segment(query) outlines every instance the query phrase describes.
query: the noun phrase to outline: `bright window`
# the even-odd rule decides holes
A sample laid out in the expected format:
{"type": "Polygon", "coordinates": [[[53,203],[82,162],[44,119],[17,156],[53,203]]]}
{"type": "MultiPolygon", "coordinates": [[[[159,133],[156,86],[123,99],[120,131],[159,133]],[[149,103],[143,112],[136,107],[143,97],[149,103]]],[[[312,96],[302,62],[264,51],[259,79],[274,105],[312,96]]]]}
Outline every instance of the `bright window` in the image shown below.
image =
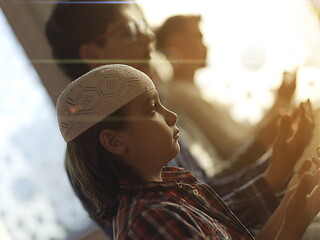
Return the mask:
{"type": "Polygon", "coordinates": [[[151,1],[147,0],[138,0],[151,26],[155,27],[162,23],[167,17],[178,14],[202,14],[202,29],[205,41],[208,47],[208,67],[197,72],[197,83],[205,90],[205,96],[220,101],[227,106],[232,116],[240,122],[254,123],[261,119],[264,112],[272,103],[275,91],[280,85],[283,71],[300,67],[298,74],[298,82],[296,94],[296,102],[309,98],[315,102],[319,102],[320,80],[320,31],[319,20],[315,10],[311,5],[311,1],[319,7],[318,0],[270,0],[266,1],[248,0],[209,1],[205,0],[174,0],[151,1]]]}

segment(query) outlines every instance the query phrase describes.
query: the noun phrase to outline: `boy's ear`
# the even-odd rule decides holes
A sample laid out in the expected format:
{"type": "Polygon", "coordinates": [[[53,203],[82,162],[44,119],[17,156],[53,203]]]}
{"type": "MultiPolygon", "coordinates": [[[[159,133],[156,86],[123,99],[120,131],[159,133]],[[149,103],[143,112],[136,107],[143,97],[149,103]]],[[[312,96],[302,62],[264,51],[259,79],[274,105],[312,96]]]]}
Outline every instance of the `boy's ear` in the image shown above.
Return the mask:
{"type": "MultiPolygon", "coordinates": [[[[101,50],[97,45],[89,43],[88,43],[81,45],[79,51],[79,55],[82,60],[88,60],[101,59],[101,58],[100,54],[101,50]]],[[[99,66],[97,63],[91,62],[87,62],[91,69],[96,67],[99,66]]]]}
{"type": "Polygon", "coordinates": [[[114,154],[118,155],[122,155],[126,153],[127,147],[125,135],[121,132],[111,130],[107,129],[104,129],[100,134],[99,138],[100,142],[105,149],[114,154]]]}

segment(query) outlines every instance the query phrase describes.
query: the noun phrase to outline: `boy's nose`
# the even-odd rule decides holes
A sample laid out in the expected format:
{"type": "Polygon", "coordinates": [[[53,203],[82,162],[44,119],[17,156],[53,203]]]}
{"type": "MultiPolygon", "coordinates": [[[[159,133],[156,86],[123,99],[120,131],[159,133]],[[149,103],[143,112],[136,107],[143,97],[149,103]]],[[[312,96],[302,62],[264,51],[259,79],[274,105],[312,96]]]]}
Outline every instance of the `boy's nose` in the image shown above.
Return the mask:
{"type": "Polygon", "coordinates": [[[171,111],[167,109],[166,110],[166,121],[169,126],[171,126],[175,125],[178,119],[178,118],[177,114],[172,111],[171,111]]]}

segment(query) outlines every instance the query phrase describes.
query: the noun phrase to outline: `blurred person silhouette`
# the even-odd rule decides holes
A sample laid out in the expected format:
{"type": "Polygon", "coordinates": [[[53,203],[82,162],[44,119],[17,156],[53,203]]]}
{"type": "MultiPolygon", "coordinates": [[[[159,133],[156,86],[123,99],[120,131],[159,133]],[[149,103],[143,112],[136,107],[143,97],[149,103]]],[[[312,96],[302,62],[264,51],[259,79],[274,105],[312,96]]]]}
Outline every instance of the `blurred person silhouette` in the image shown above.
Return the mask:
{"type": "MultiPolygon", "coordinates": [[[[152,78],[160,92],[162,83],[156,70],[151,63],[151,57],[152,53],[151,44],[154,39],[137,4],[108,4],[108,1],[100,1],[104,4],[77,1],[59,2],[54,8],[46,25],[46,33],[54,57],[61,68],[69,77],[71,81],[77,78],[91,69],[104,64],[124,63],[132,66],[144,72],[152,78]]],[[[180,152],[173,160],[177,165],[193,172],[202,181],[206,182],[221,195],[228,205],[244,223],[248,227],[253,231],[263,225],[279,204],[279,199],[276,195],[286,184],[293,172],[294,165],[302,153],[312,126],[311,107],[310,102],[301,104],[296,116],[297,128],[289,137],[291,130],[287,128],[291,121],[288,116],[279,131],[280,135],[288,141],[283,148],[275,148],[269,165],[263,166],[254,164],[237,174],[219,179],[207,175],[200,165],[198,161],[191,153],[180,138],[180,152]],[[282,161],[284,156],[290,160],[282,161]]],[[[76,182],[72,182],[75,191],[90,215],[96,210],[92,204],[84,195],[76,182]]],[[[104,223],[101,225],[105,232],[112,235],[110,226],[104,223]]]]}
{"type": "MultiPolygon", "coordinates": [[[[165,97],[167,105],[173,109],[186,121],[185,125],[193,124],[194,128],[198,128],[200,132],[204,135],[203,139],[211,144],[222,160],[229,160],[233,153],[241,150],[244,141],[255,141],[256,143],[254,147],[255,151],[261,148],[265,150],[270,147],[276,134],[276,121],[279,110],[291,110],[291,102],[296,86],[296,77],[295,73],[284,72],[283,81],[277,93],[274,104],[259,123],[246,133],[244,125],[239,123],[233,119],[222,104],[218,102],[210,102],[204,98],[200,88],[196,84],[195,75],[197,71],[206,67],[207,63],[207,48],[203,40],[203,35],[200,29],[201,15],[178,15],[167,18],[162,25],[155,30],[156,40],[156,48],[166,56],[171,63],[173,71],[173,75],[171,79],[167,84],[165,97]]],[[[248,163],[236,163],[243,166],[248,163]]],[[[255,159],[257,155],[256,156],[250,159],[255,159]]]]}

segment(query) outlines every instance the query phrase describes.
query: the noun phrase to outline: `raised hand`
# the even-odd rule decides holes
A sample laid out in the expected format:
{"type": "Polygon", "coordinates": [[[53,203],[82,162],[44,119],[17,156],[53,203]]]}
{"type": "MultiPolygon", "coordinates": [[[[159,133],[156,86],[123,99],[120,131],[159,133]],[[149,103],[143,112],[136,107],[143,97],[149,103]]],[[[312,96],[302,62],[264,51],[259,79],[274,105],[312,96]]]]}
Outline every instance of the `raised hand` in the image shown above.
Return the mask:
{"type": "Polygon", "coordinates": [[[278,135],[274,144],[272,157],[268,169],[265,171],[264,176],[266,180],[274,191],[278,191],[287,181],[292,174],[292,173],[297,161],[301,156],[306,146],[310,141],[312,135],[312,131],[314,127],[313,118],[313,114],[311,106],[310,101],[305,101],[307,102],[301,103],[298,109],[292,118],[287,115],[282,116],[279,130],[278,135]]]}
{"type": "Polygon", "coordinates": [[[290,102],[295,91],[296,87],[296,78],[297,70],[292,71],[294,72],[286,72],[286,70],[283,74],[282,83],[279,88],[277,94],[277,99],[288,102],[290,102]]]}
{"type": "Polygon", "coordinates": [[[288,184],[286,194],[278,207],[272,216],[271,216],[266,224],[256,236],[256,240],[268,240],[272,239],[277,240],[297,240],[301,238],[310,223],[320,210],[320,187],[319,189],[320,181],[320,147],[317,148],[317,157],[313,157],[304,161],[295,175],[291,179],[288,184]]]}
{"type": "Polygon", "coordinates": [[[309,159],[304,160],[304,161],[297,172],[296,173],[290,180],[287,186],[286,193],[285,198],[284,196],[284,201],[288,200],[292,195],[301,181],[301,180],[305,173],[314,174],[319,168],[320,170],[320,145],[317,149],[317,157],[314,156],[309,159]]]}
{"type": "Polygon", "coordinates": [[[319,213],[320,209],[320,168],[319,170],[320,162],[320,155],[318,150],[318,157],[312,157],[313,167],[312,168],[309,160],[303,164],[298,173],[293,177],[297,177],[291,180],[288,187],[290,187],[283,201],[286,205],[284,222],[281,231],[279,235],[279,239],[292,239],[302,237],[306,229],[313,219],[319,213]],[[285,238],[281,237],[285,235],[285,238]],[[306,171],[304,170],[309,169],[306,171]]]}

